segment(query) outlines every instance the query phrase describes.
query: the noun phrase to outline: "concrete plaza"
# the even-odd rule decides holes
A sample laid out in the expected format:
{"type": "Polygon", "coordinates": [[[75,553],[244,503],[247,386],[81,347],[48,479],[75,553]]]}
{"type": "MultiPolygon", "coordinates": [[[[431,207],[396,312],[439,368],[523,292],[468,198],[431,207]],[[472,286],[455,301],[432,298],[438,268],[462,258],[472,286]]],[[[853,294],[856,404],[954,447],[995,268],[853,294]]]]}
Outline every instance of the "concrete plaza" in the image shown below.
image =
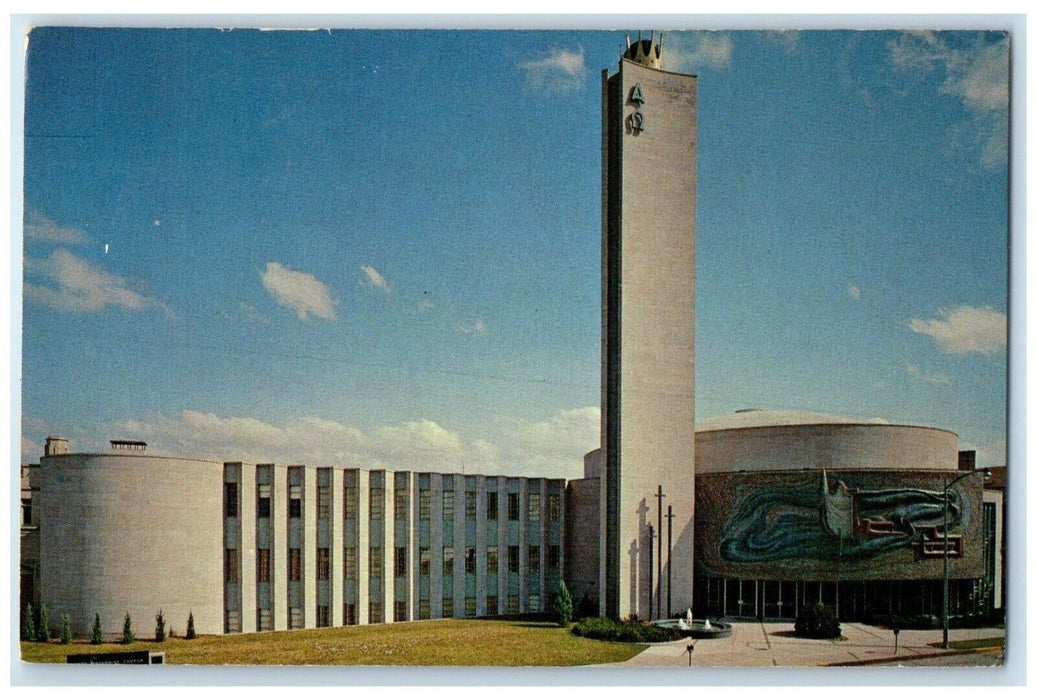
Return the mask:
{"type": "MultiPolygon", "coordinates": [[[[794,636],[792,621],[740,621],[732,623],[732,636],[719,639],[682,640],[654,645],[625,662],[610,665],[620,667],[664,667],[668,666],[697,667],[787,667],[880,665],[899,662],[925,666],[925,659],[931,658],[934,665],[946,664],[948,659],[941,657],[971,655],[973,652],[949,651],[936,647],[942,640],[942,630],[901,630],[897,646],[892,630],[856,623],[842,623],[842,638],[836,641],[803,639],[794,636]],[[688,644],[694,644],[689,665],[688,644]]],[[[950,641],[996,638],[1004,639],[1004,628],[951,629],[950,641]]],[[[1000,657],[986,656],[993,663],[1000,657]]]]}

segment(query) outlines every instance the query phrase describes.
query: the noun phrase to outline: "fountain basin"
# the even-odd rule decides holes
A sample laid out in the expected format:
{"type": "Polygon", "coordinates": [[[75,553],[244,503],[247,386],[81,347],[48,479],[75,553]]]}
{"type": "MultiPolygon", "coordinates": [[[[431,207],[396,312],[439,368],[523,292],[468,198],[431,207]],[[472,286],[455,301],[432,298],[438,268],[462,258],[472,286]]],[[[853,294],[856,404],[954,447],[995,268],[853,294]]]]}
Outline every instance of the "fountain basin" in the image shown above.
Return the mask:
{"type": "Polygon", "coordinates": [[[732,632],[731,624],[712,620],[700,619],[693,619],[687,629],[681,627],[682,618],[652,620],[650,624],[664,628],[678,630],[682,636],[697,639],[708,639],[729,637],[732,632]]]}

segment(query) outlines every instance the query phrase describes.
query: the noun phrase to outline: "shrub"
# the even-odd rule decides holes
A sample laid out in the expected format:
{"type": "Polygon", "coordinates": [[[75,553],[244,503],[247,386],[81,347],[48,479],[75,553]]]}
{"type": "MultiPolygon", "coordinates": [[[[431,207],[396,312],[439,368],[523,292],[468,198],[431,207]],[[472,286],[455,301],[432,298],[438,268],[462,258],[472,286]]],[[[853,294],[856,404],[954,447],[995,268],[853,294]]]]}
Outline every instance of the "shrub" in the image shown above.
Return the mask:
{"type": "Polygon", "coordinates": [[[134,641],[134,637],[132,631],[130,614],[127,612],[124,619],[124,624],[121,644],[130,644],[134,641]]]}
{"type": "Polygon", "coordinates": [[[680,637],[680,632],[676,629],[668,629],[631,619],[621,622],[617,622],[607,618],[596,617],[580,620],[572,629],[572,633],[577,636],[605,641],[636,643],[645,643],[671,641],[680,637]]]}
{"type": "Polygon", "coordinates": [[[195,628],[194,624],[193,611],[188,614],[187,629],[184,638],[190,640],[196,638],[195,628]]]}
{"type": "Polygon", "coordinates": [[[562,580],[552,602],[552,611],[555,620],[559,626],[564,627],[568,626],[572,620],[573,606],[571,595],[563,579],[562,580]]]}
{"type": "Polygon", "coordinates": [[[807,607],[795,620],[795,632],[797,636],[814,639],[838,639],[841,635],[841,627],[834,613],[819,602],[812,606],[807,607]]]}
{"type": "Polygon", "coordinates": [[[104,642],[104,637],[99,617],[99,613],[95,612],[95,620],[93,625],[90,643],[96,645],[104,642]]]}
{"type": "Polygon", "coordinates": [[[21,619],[20,636],[23,641],[34,641],[36,637],[36,631],[34,611],[30,603],[22,610],[21,619]]]}
{"type": "Polygon", "coordinates": [[[160,609],[156,615],[155,642],[161,642],[165,641],[166,637],[165,623],[162,610],[160,609]]]}
{"type": "Polygon", "coordinates": [[[72,639],[72,633],[70,617],[68,613],[63,613],[61,616],[60,641],[61,644],[70,644],[72,639]]]}
{"type": "Polygon", "coordinates": [[[36,641],[41,642],[47,642],[50,638],[49,615],[46,605],[42,603],[39,616],[39,621],[36,627],[36,641]]]}

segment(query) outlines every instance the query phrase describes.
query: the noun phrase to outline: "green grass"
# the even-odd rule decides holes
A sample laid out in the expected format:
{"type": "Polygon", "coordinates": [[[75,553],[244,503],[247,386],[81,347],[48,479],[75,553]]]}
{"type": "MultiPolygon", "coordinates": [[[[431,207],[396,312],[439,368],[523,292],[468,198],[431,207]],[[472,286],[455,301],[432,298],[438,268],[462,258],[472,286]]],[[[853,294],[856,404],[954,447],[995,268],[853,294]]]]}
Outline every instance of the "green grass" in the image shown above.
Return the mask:
{"type": "MultiPolygon", "coordinates": [[[[982,649],[994,647],[1003,647],[1005,643],[1005,637],[988,638],[961,640],[948,642],[951,649],[962,650],[982,649]]],[[[933,643],[932,646],[942,646],[942,642],[937,643],[933,643]]]]}
{"type": "Polygon", "coordinates": [[[390,665],[413,666],[568,666],[625,661],[644,649],[645,645],[602,642],[577,637],[551,623],[503,620],[433,620],[417,622],[219,636],[201,636],[194,640],[168,639],[164,642],[139,641],[129,645],[113,644],[92,645],[86,640],[78,640],[70,644],[21,642],[22,661],[36,663],[65,663],[67,654],[142,650],[165,651],[168,664],[233,665],[390,665]]]}

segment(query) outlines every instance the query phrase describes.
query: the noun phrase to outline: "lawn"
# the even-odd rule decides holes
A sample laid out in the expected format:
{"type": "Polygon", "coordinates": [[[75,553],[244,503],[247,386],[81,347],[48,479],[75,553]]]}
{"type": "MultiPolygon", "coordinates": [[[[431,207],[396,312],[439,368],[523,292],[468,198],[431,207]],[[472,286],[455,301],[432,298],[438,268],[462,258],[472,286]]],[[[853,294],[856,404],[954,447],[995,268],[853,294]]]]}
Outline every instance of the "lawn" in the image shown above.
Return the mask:
{"type": "Polygon", "coordinates": [[[241,665],[389,665],[412,666],[570,666],[624,661],[644,649],[644,645],[602,642],[577,637],[551,623],[507,620],[432,620],[417,622],[219,636],[201,636],[194,640],[175,638],[163,642],[139,641],[129,645],[113,644],[91,645],[84,639],[67,644],[21,642],[22,661],[38,663],[65,663],[67,654],[142,650],[165,651],[168,664],[241,665]]]}

